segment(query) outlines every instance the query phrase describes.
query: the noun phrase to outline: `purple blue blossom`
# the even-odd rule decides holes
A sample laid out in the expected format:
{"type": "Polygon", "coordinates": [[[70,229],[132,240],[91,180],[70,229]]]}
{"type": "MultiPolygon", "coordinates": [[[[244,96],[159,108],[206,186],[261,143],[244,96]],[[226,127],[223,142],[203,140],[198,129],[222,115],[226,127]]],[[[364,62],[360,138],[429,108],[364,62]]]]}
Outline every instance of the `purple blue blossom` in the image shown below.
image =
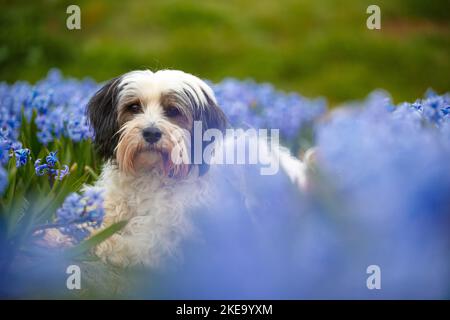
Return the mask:
{"type": "Polygon", "coordinates": [[[46,161],[49,166],[50,167],[54,167],[55,165],[58,161],[57,155],[57,151],[53,151],[55,152],[50,152],[48,156],[45,157],[46,161]]]}
{"type": "Polygon", "coordinates": [[[282,137],[287,140],[296,138],[303,126],[310,124],[326,111],[326,104],[325,100],[321,98],[315,99],[308,99],[296,93],[286,93],[277,90],[270,84],[259,84],[250,80],[240,81],[234,79],[228,78],[217,84],[211,84],[214,90],[218,103],[225,113],[233,126],[262,128],[273,129],[279,129],[282,137]]]}
{"type": "MultiPolygon", "coordinates": [[[[364,103],[332,112],[327,121],[316,124],[318,163],[323,179],[315,190],[314,213],[315,232],[328,235],[334,242],[333,246],[325,243],[321,237],[310,235],[313,240],[307,240],[299,233],[298,242],[312,241],[322,250],[329,248],[319,259],[335,259],[334,267],[354,271],[341,274],[343,283],[352,283],[358,268],[362,265],[376,264],[389,271],[389,290],[384,291],[382,297],[442,297],[448,295],[448,274],[445,270],[449,270],[448,239],[448,222],[450,218],[450,166],[450,139],[443,128],[448,128],[449,119],[441,112],[449,106],[449,95],[435,96],[394,106],[387,96],[373,95],[364,103]],[[324,207],[324,196],[331,197],[332,206],[324,207]],[[332,217],[340,216],[334,223],[332,217]],[[335,249],[339,256],[332,254],[335,249]]],[[[346,289],[337,290],[333,296],[361,297],[370,295],[350,286],[346,289]]],[[[308,268],[315,268],[312,263],[308,268]]],[[[302,254],[303,260],[308,257],[302,254]]]]}
{"type": "MultiPolygon", "coordinates": [[[[68,137],[76,142],[92,138],[92,131],[89,126],[85,114],[85,108],[89,99],[100,86],[96,83],[88,79],[80,81],[69,79],[64,79],[58,70],[50,70],[47,77],[33,86],[23,82],[18,82],[12,85],[0,84],[0,124],[10,130],[11,135],[8,139],[12,141],[17,140],[18,128],[20,127],[21,111],[23,107],[27,119],[31,119],[32,112],[36,113],[35,122],[39,130],[38,135],[38,140],[46,146],[61,136],[68,137]]],[[[233,79],[226,79],[217,84],[211,84],[215,92],[219,104],[224,110],[233,125],[237,126],[280,129],[282,137],[289,139],[295,138],[302,127],[310,123],[326,111],[326,102],[322,99],[308,99],[296,93],[286,93],[276,90],[271,84],[259,84],[250,80],[240,81],[233,79]]]]}
{"type": "Polygon", "coordinates": [[[56,222],[62,225],[60,228],[61,232],[74,238],[75,240],[80,241],[87,237],[90,233],[92,229],[100,227],[103,221],[104,214],[103,203],[103,191],[98,188],[91,187],[86,190],[83,195],[76,193],[70,194],[65,200],[61,208],[58,209],[56,213],[56,222]]]}
{"type": "Polygon", "coordinates": [[[10,129],[6,128],[2,128],[4,129],[0,129],[0,165],[2,165],[6,164],[9,160],[11,154],[10,151],[14,152],[14,151],[22,148],[22,144],[18,141],[14,140],[11,133],[10,129]]]}
{"type": "Polygon", "coordinates": [[[34,164],[35,172],[37,176],[42,176],[46,174],[53,177],[57,180],[62,180],[65,176],[69,174],[69,167],[63,164],[62,169],[56,169],[55,167],[58,161],[56,150],[55,152],[50,152],[45,158],[45,163],[42,162],[42,159],[37,159],[34,164]]]}
{"type": "MultiPolygon", "coordinates": [[[[296,198],[288,197],[295,193],[286,192],[286,180],[274,180],[270,183],[262,182],[259,176],[249,180],[248,190],[258,190],[258,197],[245,203],[259,207],[254,216],[248,214],[249,207],[241,208],[241,195],[232,193],[216,204],[218,210],[209,218],[197,218],[206,226],[202,230],[209,241],[203,241],[204,246],[194,247],[185,258],[187,267],[182,267],[184,274],[172,276],[171,280],[181,277],[181,281],[173,281],[176,294],[187,294],[211,292],[208,298],[217,297],[218,292],[235,292],[234,298],[255,298],[254,292],[263,298],[400,298],[449,298],[450,269],[448,227],[450,219],[450,94],[439,95],[430,90],[424,98],[396,105],[385,91],[375,91],[363,102],[353,103],[331,110],[323,121],[318,121],[327,109],[324,99],[308,99],[296,93],[286,93],[276,90],[272,85],[232,79],[226,79],[218,84],[212,84],[219,104],[235,127],[277,128],[286,142],[296,141],[304,128],[314,127],[314,143],[317,147],[316,175],[312,178],[309,190],[296,198]],[[385,286],[376,296],[365,287],[366,267],[372,264],[381,265],[385,286]],[[189,281],[200,290],[185,285],[189,281]],[[257,229],[253,224],[253,219],[258,220],[257,229]]],[[[0,194],[7,188],[8,174],[4,168],[13,153],[16,157],[16,165],[25,165],[29,159],[19,140],[22,111],[29,122],[34,114],[40,142],[47,146],[63,136],[76,143],[93,137],[85,115],[85,105],[100,85],[88,79],[78,80],[63,78],[59,70],[51,70],[46,78],[34,85],[22,81],[11,85],[0,83],[0,194]]],[[[101,225],[104,215],[102,191],[88,187],[83,194],[74,193],[68,196],[56,213],[56,220],[62,232],[79,242],[101,225]]],[[[34,162],[36,176],[48,175],[61,180],[70,172],[67,165],[59,166],[56,152],[34,162]]],[[[233,190],[224,178],[213,187],[224,191],[233,190]]]]}
{"type": "Polygon", "coordinates": [[[20,126],[22,108],[27,119],[30,120],[33,112],[36,114],[35,122],[39,130],[38,135],[38,140],[46,146],[61,136],[69,137],[75,141],[79,141],[90,138],[92,134],[85,117],[85,108],[88,100],[95,92],[99,88],[98,84],[89,79],[80,81],[72,79],[64,79],[58,70],[54,69],[49,71],[47,77],[32,86],[24,82],[17,82],[11,85],[4,83],[0,83],[0,128],[8,133],[6,139],[13,142],[17,141],[18,135],[18,130],[20,126]]]}
{"type": "Polygon", "coordinates": [[[61,169],[56,169],[56,171],[54,175],[56,179],[62,181],[65,176],[69,174],[69,169],[68,165],[63,165],[63,168],[61,169]]]}
{"type": "Polygon", "coordinates": [[[41,164],[42,160],[41,159],[37,159],[34,164],[35,170],[35,172],[37,176],[42,176],[47,172],[49,167],[48,164],[41,164]]]}
{"type": "Polygon", "coordinates": [[[441,110],[447,110],[449,103],[448,95],[423,98],[412,103],[394,104],[386,92],[374,92],[367,100],[332,110],[323,120],[314,123],[317,160],[310,177],[308,190],[294,195],[288,191],[289,182],[280,175],[263,178],[259,174],[249,175],[243,194],[236,194],[231,182],[219,178],[214,187],[221,192],[221,201],[212,204],[214,216],[197,219],[202,236],[202,244],[186,243],[183,248],[186,257],[182,270],[166,270],[159,275],[160,286],[154,292],[177,299],[256,299],[429,299],[448,299],[450,290],[449,226],[450,216],[450,154],[449,117],[441,110]],[[366,282],[369,275],[365,272],[370,264],[381,267],[382,290],[368,290],[366,282]],[[431,115],[424,112],[428,107],[434,111],[431,115]],[[249,200],[242,205],[241,196],[249,200]],[[232,269],[228,261],[233,261],[232,269]]]}
{"type": "Polygon", "coordinates": [[[16,162],[16,167],[18,168],[25,165],[27,163],[30,156],[30,150],[26,148],[22,149],[18,149],[14,151],[14,154],[16,162]]]}

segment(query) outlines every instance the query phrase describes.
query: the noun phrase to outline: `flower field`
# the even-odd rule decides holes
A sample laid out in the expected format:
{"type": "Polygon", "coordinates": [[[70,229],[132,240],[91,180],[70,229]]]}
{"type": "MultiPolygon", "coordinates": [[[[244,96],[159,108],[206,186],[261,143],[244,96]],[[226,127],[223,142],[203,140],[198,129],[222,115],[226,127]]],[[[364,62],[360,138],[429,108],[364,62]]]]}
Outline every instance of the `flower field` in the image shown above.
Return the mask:
{"type": "MultiPolygon", "coordinates": [[[[450,297],[450,239],[449,234],[450,212],[450,94],[438,95],[429,89],[424,98],[408,103],[394,104],[387,93],[375,90],[364,102],[353,102],[328,111],[325,99],[307,99],[299,94],[280,92],[271,85],[229,78],[217,83],[211,83],[219,103],[234,126],[279,129],[282,141],[296,155],[302,154],[313,145],[317,148],[317,159],[310,171],[310,181],[308,191],[298,195],[301,204],[289,207],[297,212],[288,228],[280,229],[260,240],[270,242],[274,249],[263,254],[268,261],[274,261],[277,247],[270,238],[278,236],[290,244],[290,251],[284,253],[285,269],[277,285],[282,288],[289,288],[282,297],[345,297],[368,298],[377,297],[365,287],[366,267],[374,263],[381,266],[387,288],[380,297],[445,298],[450,297]],[[329,282],[323,285],[323,279],[329,277],[329,282]]],[[[15,263],[43,254],[38,242],[45,229],[56,228],[71,239],[72,246],[62,251],[67,259],[87,262],[92,260],[88,250],[119,229],[121,225],[114,225],[90,238],[90,232],[101,224],[103,216],[101,190],[82,191],[82,185],[94,183],[100,173],[101,163],[92,146],[92,132],[86,121],[85,108],[90,98],[101,85],[89,79],[80,80],[64,78],[58,70],[51,70],[45,78],[34,85],[24,82],[0,83],[0,266],[2,274],[9,274],[15,263]]],[[[0,279],[2,295],[14,297],[29,294],[25,289],[12,294],[9,279],[0,279]]],[[[262,297],[279,297],[267,288],[262,297]]],[[[248,280],[248,288],[256,288],[256,281],[248,280]]],[[[270,268],[261,273],[267,276],[273,275],[270,268]]],[[[253,297],[250,290],[241,297],[253,297]]],[[[278,196],[273,194],[267,197],[275,201],[278,196]]]]}

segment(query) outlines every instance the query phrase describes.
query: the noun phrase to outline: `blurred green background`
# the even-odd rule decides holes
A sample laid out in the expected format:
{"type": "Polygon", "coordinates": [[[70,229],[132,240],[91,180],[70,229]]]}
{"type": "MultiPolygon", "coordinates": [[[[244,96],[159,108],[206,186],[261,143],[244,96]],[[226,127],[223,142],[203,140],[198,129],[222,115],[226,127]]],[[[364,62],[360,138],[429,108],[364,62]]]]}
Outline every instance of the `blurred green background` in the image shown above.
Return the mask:
{"type": "Polygon", "coordinates": [[[146,68],[154,69],[165,68],[181,69],[214,81],[230,76],[242,79],[251,77],[259,81],[273,82],[280,89],[297,91],[309,97],[324,96],[333,104],[352,99],[362,98],[375,88],[384,88],[393,95],[395,102],[417,99],[430,86],[440,93],[450,90],[450,28],[449,24],[450,1],[424,0],[343,1],[339,0],[227,0],[219,1],[145,0],[111,1],[55,1],[50,0],[12,1],[0,0],[0,80],[11,82],[19,79],[33,81],[43,78],[50,67],[58,67],[67,75],[78,77],[91,76],[99,82],[133,69],[146,68]],[[366,29],[366,7],[371,4],[380,5],[382,14],[382,30],[366,29]],[[66,25],[66,7],[72,3],[81,6],[81,30],[67,30],[66,25]]]}

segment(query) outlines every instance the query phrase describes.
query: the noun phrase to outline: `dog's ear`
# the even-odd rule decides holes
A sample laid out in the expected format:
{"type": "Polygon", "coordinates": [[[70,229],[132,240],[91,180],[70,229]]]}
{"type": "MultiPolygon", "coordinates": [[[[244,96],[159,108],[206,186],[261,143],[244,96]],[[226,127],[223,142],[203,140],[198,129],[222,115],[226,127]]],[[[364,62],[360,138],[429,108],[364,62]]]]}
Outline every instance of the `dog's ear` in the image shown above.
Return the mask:
{"type": "Polygon", "coordinates": [[[203,92],[206,99],[206,106],[202,106],[198,120],[201,120],[203,127],[205,130],[213,128],[217,129],[224,133],[226,128],[228,124],[228,121],[224,113],[221,109],[217,104],[214,97],[212,97],[204,91],[203,92]]]}
{"type": "MultiPolygon", "coordinates": [[[[202,89],[202,93],[205,97],[204,102],[199,105],[194,112],[194,121],[202,121],[202,138],[205,131],[209,129],[218,129],[224,134],[226,129],[228,125],[228,120],[224,113],[221,109],[216,103],[215,98],[202,89]]],[[[205,174],[209,169],[209,164],[205,162],[205,159],[203,159],[202,164],[199,165],[199,175],[201,176],[205,174]]],[[[212,141],[210,142],[202,142],[202,155],[205,148],[210,144],[216,141],[212,141]]],[[[193,142],[191,145],[194,146],[193,142]]],[[[207,159],[208,161],[211,159],[207,159]]]]}
{"type": "Polygon", "coordinates": [[[94,132],[94,143],[97,150],[101,157],[108,159],[113,158],[118,139],[117,133],[119,129],[117,105],[118,86],[120,82],[120,77],[117,77],[107,82],[101,89],[100,88],[88,102],[87,109],[87,114],[89,122],[94,132]]]}

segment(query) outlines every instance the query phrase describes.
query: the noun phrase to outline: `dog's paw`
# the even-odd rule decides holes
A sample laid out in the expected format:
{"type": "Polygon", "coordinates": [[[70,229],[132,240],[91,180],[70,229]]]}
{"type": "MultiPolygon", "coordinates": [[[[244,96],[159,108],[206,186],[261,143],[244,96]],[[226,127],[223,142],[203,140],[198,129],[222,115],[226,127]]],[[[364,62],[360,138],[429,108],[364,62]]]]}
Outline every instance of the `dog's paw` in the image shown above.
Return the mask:
{"type": "Polygon", "coordinates": [[[126,241],[122,235],[118,234],[114,234],[109,238],[97,245],[94,249],[94,254],[101,259],[104,263],[109,264],[115,267],[124,268],[128,267],[131,263],[131,262],[128,256],[128,249],[126,243],[126,241]]]}
{"type": "Polygon", "coordinates": [[[39,237],[36,243],[44,247],[53,248],[64,248],[71,247],[75,244],[74,243],[72,238],[62,233],[57,229],[55,228],[51,228],[53,229],[48,229],[43,231],[39,231],[39,237]]]}

